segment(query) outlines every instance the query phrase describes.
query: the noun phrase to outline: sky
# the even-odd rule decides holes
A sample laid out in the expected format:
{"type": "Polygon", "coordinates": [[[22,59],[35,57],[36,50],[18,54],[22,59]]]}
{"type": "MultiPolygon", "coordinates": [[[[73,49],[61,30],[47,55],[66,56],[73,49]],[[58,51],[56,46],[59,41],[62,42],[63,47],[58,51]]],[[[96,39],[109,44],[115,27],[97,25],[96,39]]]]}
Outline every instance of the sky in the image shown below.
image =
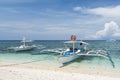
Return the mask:
{"type": "Polygon", "coordinates": [[[24,36],[29,39],[36,40],[66,40],[70,39],[70,36],[74,34],[75,35],[76,35],[78,40],[100,40],[119,39],[120,41],[120,0],[0,0],[0,40],[20,40],[24,36]]]}

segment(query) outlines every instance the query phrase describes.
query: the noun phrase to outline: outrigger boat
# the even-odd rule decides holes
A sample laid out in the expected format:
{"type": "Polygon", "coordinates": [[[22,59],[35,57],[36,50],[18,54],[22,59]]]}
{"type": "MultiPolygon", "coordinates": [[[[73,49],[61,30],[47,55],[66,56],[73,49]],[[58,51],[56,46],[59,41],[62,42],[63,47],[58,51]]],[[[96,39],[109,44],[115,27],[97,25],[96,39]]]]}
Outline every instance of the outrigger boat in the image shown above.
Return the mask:
{"type": "Polygon", "coordinates": [[[34,49],[36,46],[35,45],[31,45],[31,46],[26,45],[26,43],[31,42],[33,41],[29,40],[26,40],[26,38],[24,36],[22,41],[21,41],[23,44],[17,47],[11,47],[7,49],[11,50],[15,50],[13,51],[17,52],[30,51],[34,49]]]}
{"type": "Polygon", "coordinates": [[[63,51],[62,52],[58,58],[57,60],[64,65],[65,64],[70,62],[73,61],[81,56],[93,56],[102,57],[110,60],[114,68],[115,66],[107,51],[101,50],[91,50],[87,48],[89,44],[85,42],[81,41],[83,40],[79,41],[76,41],[76,36],[74,35],[71,36],[71,41],[66,41],[64,42],[66,46],[67,45],[71,46],[68,48],[65,49],[67,50],[63,51]],[[77,45],[78,44],[80,45],[77,45]]]}

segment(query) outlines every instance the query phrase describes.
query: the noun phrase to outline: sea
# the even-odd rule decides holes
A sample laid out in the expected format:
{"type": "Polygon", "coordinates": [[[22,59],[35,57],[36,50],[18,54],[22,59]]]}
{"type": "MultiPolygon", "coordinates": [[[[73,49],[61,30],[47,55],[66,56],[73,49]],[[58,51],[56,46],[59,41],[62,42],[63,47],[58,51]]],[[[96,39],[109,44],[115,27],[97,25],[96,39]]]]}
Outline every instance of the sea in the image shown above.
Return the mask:
{"type": "MultiPolygon", "coordinates": [[[[40,52],[43,50],[52,49],[63,48],[65,47],[64,42],[66,40],[35,40],[34,42],[30,43],[27,44],[30,45],[37,45],[37,48],[35,50],[26,52],[19,52],[9,51],[8,49],[9,47],[13,47],[20,46],[22,44],[21,41],[17,40],[0,40],[0,67],[2,66],[6,66],[18,64],[20,65],[24,64],[29,65],[29,64],[40,65],[42,66],[44,64],[49,65],[54,67],[54,66],[58,67],[62,64],[57,61],[57,57],[61,54],[57,53],[49,52],[40,52]],[[2,64],[5,63],[7,64],[2,64]]],[[[73,61],[65,66],[63,67],[68,67],[72,69],[73,68],[81,69],[81,68],[94,70],[100,69],[104,71],[112,71],[116,73],[120,73],[120,42],[119,40],[115,41],[97,40],[82,40],[84,41],[88,43],[89,43],[90,48],[96,50],[106,50],[111,58],[112,62],[110,60],[100,57],[83,56],[79,58],[78,59],[73,61]]]]}

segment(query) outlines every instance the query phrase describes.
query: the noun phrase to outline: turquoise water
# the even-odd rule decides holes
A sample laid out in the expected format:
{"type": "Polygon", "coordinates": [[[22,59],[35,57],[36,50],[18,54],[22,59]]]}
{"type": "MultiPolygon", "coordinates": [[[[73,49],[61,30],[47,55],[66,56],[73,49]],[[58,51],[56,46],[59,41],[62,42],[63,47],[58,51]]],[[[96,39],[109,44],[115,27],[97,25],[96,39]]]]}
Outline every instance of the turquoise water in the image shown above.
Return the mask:
{"type": "MultiPolygon", "coordinates": [[[[114,69],[110,61],[106,59],[99,57],[81,57],[78,59],[67,65],[68,66],[72,68],[72,67],[77,68],[81,68],[85,67],[83,68],[95,69],[110,70],[114,70],[115,72],[119,72],[120,74],[120,68],[119,70],[120,66],[120,41],[112,42],[100,41],[96,40],[96,41],[89,40],[85,41],[88,42],[90,47],[90,48],[95,49],[100,49],[107,50],[109,53],[115,65],[115,67],[114,69]]],[[[9,64],[14,64],[18,63],[16,64],[26,63],[26,64],[30,62],[37,65],[41,65],[41,63],[44,63],[49,65],[58,66],[58,68],[60,64],[57,60],[57,56],[60,54],[54,53],[40,53],[41,48],[40,50],[39,48],[34,50],[35,51],[27,52],[23,52],[19,53],[15,52],[10,52],[6,50],[9,47],[13,46],[17,46],[21,44],[20,41],[12,40],[13,41],[6,40],[2,40],[4,41],[0,41],[0,63],[5,62],[9,64]]],[[[62,41],[54,40],[55,41],[43,40],[41,41],[37,40],[39,41],[35,41],[31,44],[40,45],[42,45],[46,47],[43,49],[49,49],[60,48],[64,47],[63,41],[61,40],[62,41]]],[[[2,65],[1,63],[0,66],[2,65]]]]}

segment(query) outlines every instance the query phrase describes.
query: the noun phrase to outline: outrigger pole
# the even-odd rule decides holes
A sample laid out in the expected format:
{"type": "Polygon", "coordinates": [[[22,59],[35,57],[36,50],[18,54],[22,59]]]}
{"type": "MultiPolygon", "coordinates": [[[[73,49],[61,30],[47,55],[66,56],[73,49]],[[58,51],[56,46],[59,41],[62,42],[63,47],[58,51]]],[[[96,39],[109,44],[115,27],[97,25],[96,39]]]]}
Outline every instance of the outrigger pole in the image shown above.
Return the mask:
{"type": "Polygon", "coordinates": [[[109,60],[111,63],[113,67],[114,69],[115,67],[115,65],[112,59],[109,54],[110,53],[107,53],[108,55],[109,60]]]}

